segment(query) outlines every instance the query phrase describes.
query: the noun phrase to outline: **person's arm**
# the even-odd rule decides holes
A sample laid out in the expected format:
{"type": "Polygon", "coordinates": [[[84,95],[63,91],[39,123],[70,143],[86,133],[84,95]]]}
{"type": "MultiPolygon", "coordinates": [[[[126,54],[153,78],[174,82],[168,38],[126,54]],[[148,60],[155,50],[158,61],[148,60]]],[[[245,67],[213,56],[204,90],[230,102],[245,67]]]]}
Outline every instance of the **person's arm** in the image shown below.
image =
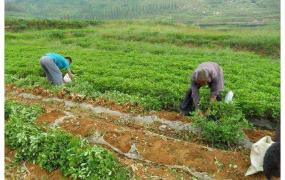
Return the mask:
{"type": "Polygon", "coordinates": [[[69,74],[70,79],[74,79],[73,78],[74,75],[72,73],[70,68],[68,68],[67,70],[68,76],[69,74]]]}
{"type": "Polygon", "coordinates": [[[220,92],[223,90],[224,86],[224,81],[223,72],[221,69],[219,73],[218,72],[218,76],[214,77],[216,78],[213,78],[210,89],[211,89],[211,101],[215,101],[220,92]]]}
{"type": "Polygon", "coordinates": [[[210,86],[211,92],[211,97],[210,98],[212,102],[216,100],[216,98],[219,93],[218,83],[217,80],[213,79],[213,82],[211,84],[211,88],[210,86]]]}
{"type": "Polygon", "coordinates": [[[213,81],[211,86],[210,89],[211,92],[210,97],[211,102],[215,101],[218,94],[219,93],[217,87],[217,83],[214,81],[213,81]]]}
{"type": "Polygon", "coordinates": [[[210,89],[210,93],[211,97],[210,96],[211,101],[215,101],[220,92],[222,91],[224,87],[223,72],[219,65],[215,63],[212,63],[208,65],[208,70],[207,68],[209,75],[209,80],[208,85],[210,89]]]}

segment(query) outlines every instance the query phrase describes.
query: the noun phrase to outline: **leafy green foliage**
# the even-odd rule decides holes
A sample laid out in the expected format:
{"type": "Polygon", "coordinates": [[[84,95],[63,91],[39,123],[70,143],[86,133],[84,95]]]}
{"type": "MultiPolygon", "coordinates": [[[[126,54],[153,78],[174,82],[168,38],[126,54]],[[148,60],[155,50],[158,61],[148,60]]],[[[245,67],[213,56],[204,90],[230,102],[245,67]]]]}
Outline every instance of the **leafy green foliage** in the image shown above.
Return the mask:
{"type": "Polygon", "coordinates": [[[64,37],[64,33],[60,31],[53,31],[47,34],[48,38],[53,39],[63,39],[64,37]]]}
{"type": "Polygon", "coordinates": [[[25,160],[31,161],[50,171],[52,171],[58,168],[67,176],[70,176],[75,179],[125,179],[129,177],[129,172],[122,166],[118,162],[111,153],[99,146],[91,146],[85,141],[77,137],[75,137],[59,129],[52,129],[46,132],[42,128],[35,125],[33,121],[42,111],[38,106],[28,106],[9,101],[5,104],[5,110],[7,119],[5,131],[5,143],[12,149],[16,150],[16,158],[18,161],[25,160]]]}
{"type": "Polygon", "coordinates": [[[265,56],[260,56],[251,52],[238,52],[233,50],[226,45],[213,47],[213,44],[232,40],[241,44],[245,41],[253,44],[255,42],[265,49],[270,49],[270,43],[277,47],[279,35],[277,31],[261,30],[237,30],[227,31],[203,30],[187,26],[179,26],[142,23],[113,22],[102,24],[94,28],[59,30],[24,31],[19,33],[11,32],[6,33],[5,64],[5,83],[12,83],[22,87],[30,87],[39,86],[56,92],[61,89],[52,87],[45,78],[40,76],[41,68],[38,62],[41,56],[48,52],[57,52],[73,58],[72,70],[75,74],[75,81],[64,86],[69,92],[77,93],[94,98],[102,97],[121,103],[131,102],[143,107],[147,110],[177,110],[180,103],[189,85],[189,77],[198,64],[209,60],[217,62],[223,68],[225,76],[225,87],[234,91],[236,106],[241,109],[247,118],[267,118],[274,121],[279,121],[280,115],[280,64],[278,59],[265,56]],[[63,38],[56,38],[50,43],[45,43],[51,41],[47,35],[54,32],[62,34],[63,38]],[[200,45],[187,47],[188,38],[200,45]]]}
{"type": "Polygon", "coordinates": [[[7,101],[5,104],[5,117],[14,120],[14,118],[18,119],[25,122],[32,122],[37,118],[39,114],[43,112],[42,108],[41,108],[37,106],[31,106],[28,110],[27,108],[23,108],[23,106],[19,105],[16,103],[12,101],[7,101]],[[13,116],[10,116],[11,115],[13,116]],[[18,116],[15,116],[16,115],[18,116]]]}
{"type": "Polygon", "coordinates": [[[5,21],[5,25],[8,31],[21,31],[27,29],[63,29],[72,28],[76,29],[77,28],[81,28],[90,26],[94,26],[100,24],[100,22],[98,21],[85,21],[73,20],[69,21],[57,20],[51,20],[47,19],[43,20],[37,19],[32,19],[26,20],[28,19],[12,18],[6,18],[5,21]]]}
{"type": "Polygon", "coordinates": [[[67,148],[72,138],[70,135],[56,129],[51,131],[42,139],[42,143],[41,150],[37,157],[37,164],[46,169],[49,171],[51,171],[59,167],[62,160],[63,159],[67,158],[66,156],[62,156],[68,148],[67,148]]]}
{"type": "Polygon", "coordinates": [[[138,29],[136,29],[130,32],[130,28],[124,33],[115,33],[109,30],[104,33],[104,37],[107,38],[122,40],[127,41],[135,41],[155,43],[170,43],[178,45],[186,45],[210,47],[228,47],[238,49],[246,50],[275,57],[280,57],[280,39],[279,32],[274,33],[268,32],[270,34],[265,34],[264,30],[255,30],[248,34],[247,29],[242,33],[239,31],[236,32],[234,31],[223,32],[215,30],[210,31],[208,30],[196,29],[192,29],[190,33],[185,30],[177,32],[165,30],[166,31],[158,31],[154,28],[145,26],[138,29]]]}
{"type": "Polygon", "coordinates": [[[18,156],[19,160],[28,159],[34,162],[36,157],[40,150],[41,140],[42,136],[38,136],[41,131],[40,127],[34,126],[26,126],[26,124],[32,123],[42,111],[42,109],[38,107],[32,105],[30,109],[24,108],[24,107],[13,102],[7,102],[5,108],[5,116],[10,120],[6,123],[5,134],[5,141],[11,148],[15,149],[19,149],[18,156]]]}
{"type": "Polygon", "coordinates": [[[202,137],[207,141],[211,143],[217,147],[229,147],[236,144],[240,140],[244,137],[243,128],[249,128],[250,126],[248,122],[245,118],[243,113],[237,108],[233,102],[228,104],[223,102],[219,102],[209,103],[208,98],[202,97],[200,104],[200,109],[204,114],[203,116],[197,112],[195,112],[193,117],[194,125],[202,130],[202,137]]]}

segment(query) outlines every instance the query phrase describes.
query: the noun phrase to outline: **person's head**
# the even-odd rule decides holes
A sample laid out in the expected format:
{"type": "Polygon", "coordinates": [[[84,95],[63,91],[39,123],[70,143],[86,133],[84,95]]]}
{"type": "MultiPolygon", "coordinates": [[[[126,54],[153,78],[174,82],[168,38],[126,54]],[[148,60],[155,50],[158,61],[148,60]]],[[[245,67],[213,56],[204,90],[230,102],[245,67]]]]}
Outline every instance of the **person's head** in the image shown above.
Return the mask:
{"type": "Polygon", "coordinates": [[[72,61],[71,57],[65,57],[65,60],[66,58],[69,62],[70,65],[72,63],[72,61]]]}
{"type": "Polygon", "coordinates": [[[206,71],[203,69],[196,71],[195,74],[195,79],[197,84],[201,86],[206,85],[208,83],[208,79],[209,79],[207,71],[206,71]]]}

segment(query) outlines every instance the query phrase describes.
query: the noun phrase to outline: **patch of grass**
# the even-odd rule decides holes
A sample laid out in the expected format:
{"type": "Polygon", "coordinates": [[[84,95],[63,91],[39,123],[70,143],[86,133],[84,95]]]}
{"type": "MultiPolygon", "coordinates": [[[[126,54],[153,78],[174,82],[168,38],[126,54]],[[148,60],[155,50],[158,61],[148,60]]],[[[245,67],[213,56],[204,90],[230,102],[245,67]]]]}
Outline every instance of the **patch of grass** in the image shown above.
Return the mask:
{"type": "Polygon", "coordinates": [[[21,31],[29,29],[69,29],[74,28],[74,29],[97,25],[101,23],[102,22],[96,21],[91,21],[85,20],[87,21],[81,20],[82,21],[76,20],[68,20],[70,21],[65,20],[61,20],[43,19],[31,19],[13,18],[6,18],[5,21],[5,27],[6,25],[8,31],[21,31]]]}
{"type": "Polygon", "coordinates": [[[60,31],[53,31],[47,34],[47,35],[49,39],[63,39],[64,37],[64,32],[60,31]]]}
{"type": "Polygon", "coordinates": [[[161,25],[152,26],[147,25],[137,29],[137,25],[133,24],[134,25],[125,26],[120,29],[121,33],[116,33],[111,29],[106,30],[103,34],[103,37],[106,38],[117,39],[127,41],[135,41],[155,43],[168,43],[175,44],[178,46],[202,46],[206,47],[210,46],[219,48],[220,47],[226,47],[233,48],[239,50],[244,50],[256,52],[256,53],[276,57],[280,57],[280,35],[278,30],[258,29],[254,30],[242,29],[229,30],[225,31],[209,29],[200,29],[195,27],[179,25],[177,29],[168,28],[162,31],[160,29],[165,27],[161,25]]]}
{"type": "Polygon", "coordinates": [[[64,45],[73,44],[75,41],[76,40],[70,39],[65,39],[61,41],[64,45]]]}
{"type": "Polygon", "coordinates": [[[85,33],[78,31],[76,31],[71,34],[75,37],[85,37],[87,35],[85,33]]]}
{"type": "Polygon", "coordinates": [[[87,48],[91,46],[93,44],[91,42],[87,42],[81,41],[82,42],[78,42],[77,45],[83,48],[87,48]]]}

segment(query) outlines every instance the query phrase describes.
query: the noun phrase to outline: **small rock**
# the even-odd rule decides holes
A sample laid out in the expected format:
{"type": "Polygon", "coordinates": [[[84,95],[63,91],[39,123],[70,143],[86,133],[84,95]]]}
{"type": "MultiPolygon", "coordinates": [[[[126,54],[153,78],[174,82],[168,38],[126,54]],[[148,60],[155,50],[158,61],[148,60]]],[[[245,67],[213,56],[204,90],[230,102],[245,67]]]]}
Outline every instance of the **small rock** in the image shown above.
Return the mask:
{"type": "Polygon", "coordinates": [[[161,125],[159,128],[160,131],[165,131],[167,127],[166,125],[161,125]]]}
{"type": "Polygon", "coordinates": [[[131,167],[133,172],[137,171],[139,169],[134,165],[132,163],[131,167]]]}

